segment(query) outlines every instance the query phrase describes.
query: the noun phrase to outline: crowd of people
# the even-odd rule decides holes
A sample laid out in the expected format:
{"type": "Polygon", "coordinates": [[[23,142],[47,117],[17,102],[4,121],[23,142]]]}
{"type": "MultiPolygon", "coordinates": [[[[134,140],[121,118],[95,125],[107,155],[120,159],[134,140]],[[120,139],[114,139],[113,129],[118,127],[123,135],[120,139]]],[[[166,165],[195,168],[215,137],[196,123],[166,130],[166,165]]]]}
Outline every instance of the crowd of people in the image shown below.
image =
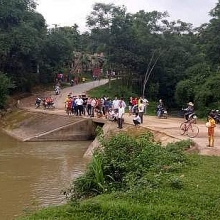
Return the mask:
{"type": "MultiPolygon", "coordinates": [[[[123,97],[120,98],[116,97],[113,100],[106,96],[99,98],[95,98],[84,95],[73,96],[70,92],[65,100],[65,109],[68,115],[96,117],[98,118],[103,117],[112,121],[116,121],[118,124],[118,128],[121,129],[123,124],[123,118],[127,105],[123,97]]],[[[129,115],[137,115],[141,119],[136,122],[136,118],[133,119],[135,125],[143,123],[143,116],[146,111],[146,108],[148,104],[148,100],[141,97],[139,98],[130,97],[128,101],[128,105],[129,115]]]]}
{"type": "MultiPolygon", "coordinates": [[[[115,97],[113,100],[106,96],[99,98],[90,97],[85,95],[81,95],[75,96],[69,93],[64,102],[65,104],[65,109],[68,115],[82,116],[95,117],[99,118],[103,117],[111,121],[117,122],[117,128],[121,129],[123,128],[124,116],[126,107],[128,107],[128,112],[129,116],[133,115],[133,123],[135,127],[143,123],[143,117],[149,103],[147,99],[140,97],[130,97],[127,104],[121,96],[121,98],[115,97]]],[[[208,133],[209,147],[214,147],[214,129],[216,125],[214,112],[211,112],[208,116],[208,122],[205,124],[208,129],[208,133]]],[[[184,112],[184,117],[186,120],[185,122],[187,123],[195,119],[194,105],[192,102],[188,102],[186,108],[182,109],[184,112]]],[[[45,109],[47,108],[54,107],[54,101],[51,96],[43,99],[37,98],[35,104],[37,109],[40,106],[41,102],[45,109]]],[[[156,108],[156,114],[159,119],[164,112],[164,105],[162,100],[160,99],[156,108]]]]}

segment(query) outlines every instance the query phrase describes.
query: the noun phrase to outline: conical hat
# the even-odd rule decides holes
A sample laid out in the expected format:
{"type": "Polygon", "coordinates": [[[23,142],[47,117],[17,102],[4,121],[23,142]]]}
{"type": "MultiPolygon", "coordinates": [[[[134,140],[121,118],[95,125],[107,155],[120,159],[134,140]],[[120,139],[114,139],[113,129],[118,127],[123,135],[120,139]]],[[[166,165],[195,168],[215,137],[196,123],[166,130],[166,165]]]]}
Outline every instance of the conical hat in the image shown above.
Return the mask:
{"type": "Polygon", "coordinates": [[[195,105],[191,102],[189,102],[188,105],[193,106],[195,105]]]}

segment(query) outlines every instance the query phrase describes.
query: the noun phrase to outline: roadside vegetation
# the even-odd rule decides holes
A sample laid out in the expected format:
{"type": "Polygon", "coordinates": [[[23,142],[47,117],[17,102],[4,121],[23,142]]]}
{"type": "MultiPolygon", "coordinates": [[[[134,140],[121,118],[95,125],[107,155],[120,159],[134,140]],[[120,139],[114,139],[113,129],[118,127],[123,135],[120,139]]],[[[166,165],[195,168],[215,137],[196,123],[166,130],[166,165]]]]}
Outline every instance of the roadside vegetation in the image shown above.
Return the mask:
{"type": "Polygon", "coordinates": [[[139,96],[144,96],[152,101],[162,99],[169,109],[185,107],[187,102],[194,102],[196,111],[199,117],[205,117],[210,109],[216,109],[220,108],[219,46],[219,29],[220,19],[219,15],[220,7],[219,0],[214,8],[210,10],[211,19],[207,24],[203,24],[199,27],[194,27],[189,23],[179,20],[170,22],[168,12],[153,11],[149,12],[142,10],[135,13],[128,13],[126,7],[112,4],[95,3],[86,21],[89,31],[81,33],[76,23],[63,28],[57,24],[52,27],[48,27],[43,16],[36,11],[37,0],[2,0],[0,11],[0,54],[1,58],[0,67],[0,109],[7,109],[7,96],[20,93],[31,92],[36,85],[54,85],[60,74],[64,79],[63,87],[73,79],[82,80],[83,77],[89,80],[98,77],[106,77],[118,76],[118,88],[112,87],[118,91],[122,86],[139,96]]]}
{"type": "MultiPolygon", "coordinates": [[[[156,11],[146,12],[142,10],[133,14],[127,12],[125,7],[112,4],[95,3],[86,21],[89,31],[81,34],[76,23],[69,27],[61,27],[56,24],[52,28],[47,27],[44,17],[36,11],[37,0],[1,0],[0,15],[0,116],[2,110],[8,109],[7,101],[9,96],[21,93],[31,93],[36,86],[50,86],[55,84],[58,74],[63,75],[67,83],[74,77],[92,79],[94,71],[98,66],[98,73],[103,77],[116,75],[115,81],[99,90],[93,90],[88,94],[99,97],[106,95],[111,97],[122,96],[127,100],[129,96],[145,96],[150,102],[149,113],[154,115],[155,108],[153,102],[162,99],[169,109],[175,108],[180,109],[190,101],[194,102],[196,111],[200,117],[205,117],[210,109],[220,109],[219,46],[220,0],[210,12],[211,19],[207,24],[203,24],[199,27],[194,27],[189,23],[180,20],[176,21],[169,21],[169,13],[156,11]]],[[[76,180],[70,190],[66,192],[69,201],[67,205],[45,209],[23,219],[98,219],[188,219],[211,219],[215,220],[220,218],[219,179],[220,161],[219,157],[208,157],[186,153],[191,142],[182,142],[171,144],[164,148],[153,140],[152,133],[132,135],[122,133],[107,140],[101,139],[102,150],[95,153],[94,157],[85,174],[76,180]]]]}
{"type": "Polygon", "coordinates": [[[204,219],[219,220],[220,212],[219,188],[220,161],[220,157],[210,157],[197,155],[196,153],[187,153],[193,147],[191,141],[183,141],[173,144],[169,144],[165,147],[154,141],[153,135],[149,132],[140,132],[119,133],[106,139],[102,136],[102,132],[99,134],[102,147],[96,151],[93,158],[84,174],[74,181],[72,185],[66,193],[68,200],[68,204],[57,207],[51,207],[22,218],[23,220],[42,219],[72,219],[76,220],[93,219],[102,220],[119,219],[168,219],[204,219]]]}

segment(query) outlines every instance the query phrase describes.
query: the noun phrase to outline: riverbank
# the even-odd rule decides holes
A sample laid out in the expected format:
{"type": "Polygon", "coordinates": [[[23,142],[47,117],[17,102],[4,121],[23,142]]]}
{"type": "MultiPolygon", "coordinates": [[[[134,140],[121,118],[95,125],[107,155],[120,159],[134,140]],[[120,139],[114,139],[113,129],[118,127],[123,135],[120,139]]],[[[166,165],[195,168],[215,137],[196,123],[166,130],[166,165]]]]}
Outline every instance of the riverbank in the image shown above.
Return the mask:
{"type": "Polygon", "coordinates": [[[219,219],[220,213],[220,207],[218,195],[220,191],[220,187],[218,187],[219,161],[220,157],[213,157],[201,156],[197,154],[186,154],[185,150],[190,147],[190,142],[186,141],[170,144],[165,148],[153,140],[151,134],[145,132],[143,133],[137,131],[136,134],[130,132],[131,136],[122,132],[102,143],[103,151],[96,155],[81,178],[74,182],[75,190],[72,187],[73,200],[69,203],[63,206],[47,208],[24,218],[29,220],[44,219],[72,219],[76,220],[89,219],[103,219],[108,220],[113,219],[117,220],[126,219],[136,220],[137,219],[157,219],[172,220],[181,219],[186,220],[190,219],[213,220],[219,219]],[[82,198],[77,201],[76,198],[82,198]]]}

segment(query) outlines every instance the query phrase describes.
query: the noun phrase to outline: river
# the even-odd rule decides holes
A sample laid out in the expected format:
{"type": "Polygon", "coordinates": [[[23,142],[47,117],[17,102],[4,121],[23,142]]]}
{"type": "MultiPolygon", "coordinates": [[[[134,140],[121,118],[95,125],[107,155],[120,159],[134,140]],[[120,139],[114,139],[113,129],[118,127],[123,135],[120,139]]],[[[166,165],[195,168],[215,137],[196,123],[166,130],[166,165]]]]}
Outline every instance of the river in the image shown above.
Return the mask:
{"type": "Polygon", "coordinates": [[[2,220],[12,220],[19,216],[42,207],[46,207],[52,205],[57,205],[65,203],[65,198],[61,191],[66,189],[70,185],[71,181],[83,172],[88,164],[88,160],[84,159],[83,155],[91,142],[86,141],[74,142],[21,142],[16,140],[1,132],[0,133],[0,215],[2,220]]]}

